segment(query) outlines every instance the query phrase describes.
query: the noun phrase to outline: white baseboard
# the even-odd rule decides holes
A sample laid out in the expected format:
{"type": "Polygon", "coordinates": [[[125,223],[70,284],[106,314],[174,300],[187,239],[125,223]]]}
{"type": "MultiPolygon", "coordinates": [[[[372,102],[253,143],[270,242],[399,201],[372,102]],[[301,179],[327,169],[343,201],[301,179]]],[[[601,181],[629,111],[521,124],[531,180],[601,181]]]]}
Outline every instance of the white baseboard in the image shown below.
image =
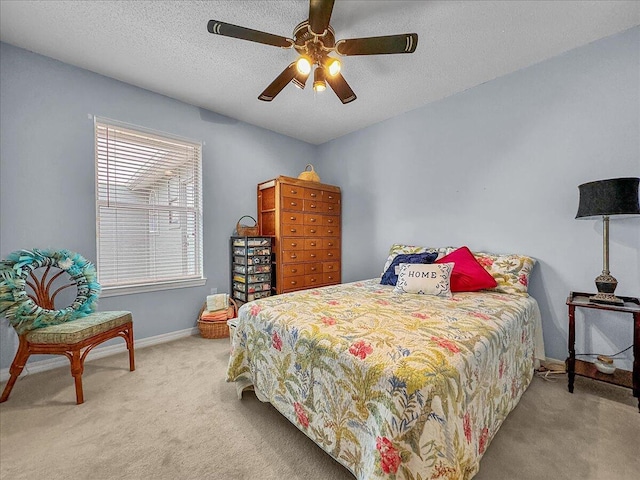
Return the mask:
{"type": "Polygon", "coordinates": [[[541,365],[539,366],[543,367],[548,371],[554,373],[566,373],[566,368],[565,361],[557,359],[551,357],[547,357],[541,361],[541,365]]]}
{"type": "MultiPolygon", "coordinates": [[[[199,329],[196,327],[136,340],[135,341],[135,350],[142,348],[159,344],[194,335],[199,334],[199,329]]],[[[52,358],[34,362],[28,362],[20,376],[46,371],[63,366],[69,367],[69,360],[63,356],[56,355],[52,358]]],[[[126,342],[113,345],[98,347],[92,350],[87,358],[87,362],[100,358],[126,351],[126,342]]],[[[0,370],[0,381],[4,381],[8,380],[10,376],[8,367],[0,370]]]]}
{"type": "Polygon", "coordinates": [[[565,364],[565,360],[553,359],[555,358],[550,357],[546,357],[544,362],[547,363],[556,364],[560,364],[564,365],[565,364]]]}

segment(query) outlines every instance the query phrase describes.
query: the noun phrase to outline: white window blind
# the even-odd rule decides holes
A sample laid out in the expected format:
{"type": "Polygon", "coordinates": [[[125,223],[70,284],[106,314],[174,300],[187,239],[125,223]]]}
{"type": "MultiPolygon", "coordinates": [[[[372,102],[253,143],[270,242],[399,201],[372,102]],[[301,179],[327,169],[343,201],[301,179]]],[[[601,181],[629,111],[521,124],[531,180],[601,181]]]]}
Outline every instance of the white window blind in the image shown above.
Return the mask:
{"type": "Polygon", "coordinates": [[[95,127],[97,238],[97,262],[98,280],[103,288],[103,294],[128,293],[203,284],[201,170],[201,144],[167,135],[96,118],[95,127]]]}

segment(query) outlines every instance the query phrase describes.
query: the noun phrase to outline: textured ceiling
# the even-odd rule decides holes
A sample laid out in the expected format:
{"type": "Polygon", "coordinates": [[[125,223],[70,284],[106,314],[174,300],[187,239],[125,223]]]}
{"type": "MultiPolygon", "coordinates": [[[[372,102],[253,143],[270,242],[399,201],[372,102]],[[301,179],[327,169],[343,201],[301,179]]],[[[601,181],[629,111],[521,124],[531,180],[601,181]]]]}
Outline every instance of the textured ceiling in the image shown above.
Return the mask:
{"type": "Polygon", "coordinates": [[[0,40],[239,120],[315,144],[327,141],[557,55],[571,49],[640,24],[640,1],[370,1],[336,0],[331,21],[337,39],[416,32],[420,36],[417,51],[412,54],[343,57],[343,75],[359,98],[344,106],[330,89],[316,95],[309,85],[302,91],[289,85],[270,103],[259,101],[256,96],[296,57],[295,51],[209,34],[206,27],[208,20],[215,19],[291,38],[294,26],[308,17],[308,0],[228,1],[49,1],[0,0],[0,40]]]}

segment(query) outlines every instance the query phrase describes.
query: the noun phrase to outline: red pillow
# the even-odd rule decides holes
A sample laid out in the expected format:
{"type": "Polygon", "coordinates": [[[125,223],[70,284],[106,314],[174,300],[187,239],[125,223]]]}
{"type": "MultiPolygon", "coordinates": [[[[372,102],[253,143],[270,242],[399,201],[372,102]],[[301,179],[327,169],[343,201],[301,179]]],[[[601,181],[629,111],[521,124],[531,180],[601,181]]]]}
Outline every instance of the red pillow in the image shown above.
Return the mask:
{"type": "Polygon", "coordinates": [[[453,262],[454,266],[451,276],[450,285],[451,292],[475,291],[497,287],[497,283],[493,277],[476,259],[470,250],[465,245],[447,255],[435,261],[435,264],[453,262]]]}

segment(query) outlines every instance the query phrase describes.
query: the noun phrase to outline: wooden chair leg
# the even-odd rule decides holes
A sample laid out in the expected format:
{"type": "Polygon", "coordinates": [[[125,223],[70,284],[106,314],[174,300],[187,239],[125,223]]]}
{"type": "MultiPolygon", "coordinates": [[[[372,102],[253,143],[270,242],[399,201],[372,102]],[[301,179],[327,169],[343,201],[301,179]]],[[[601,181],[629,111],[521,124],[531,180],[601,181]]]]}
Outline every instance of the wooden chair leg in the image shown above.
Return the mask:
{"type": "Polygon", "coordinates": [[[10,368],[10,377],[0,397],[0,403],[4,402],[8,399],[13,387],[22,371],[30,355],[26,341],[23,337],[19,337],[19,345],[14,359],[10,368]]]}
{"type": "Polygon", "coordinates": [[[73,350],[71,358],[71,373],[75,381],[75,385],[77,404],[81,404],[84,402],[82,382],[83,364],[84,358],[80,354],[80,350],[73,350]]]}
{"type": "Polygon", "coordinates": [[[127,330],[127,334],[125,338],[129,354],[130,371],[134,371],[135,369],[134,348],[134,344],[133,329],[131,324],[127,330]]]}

